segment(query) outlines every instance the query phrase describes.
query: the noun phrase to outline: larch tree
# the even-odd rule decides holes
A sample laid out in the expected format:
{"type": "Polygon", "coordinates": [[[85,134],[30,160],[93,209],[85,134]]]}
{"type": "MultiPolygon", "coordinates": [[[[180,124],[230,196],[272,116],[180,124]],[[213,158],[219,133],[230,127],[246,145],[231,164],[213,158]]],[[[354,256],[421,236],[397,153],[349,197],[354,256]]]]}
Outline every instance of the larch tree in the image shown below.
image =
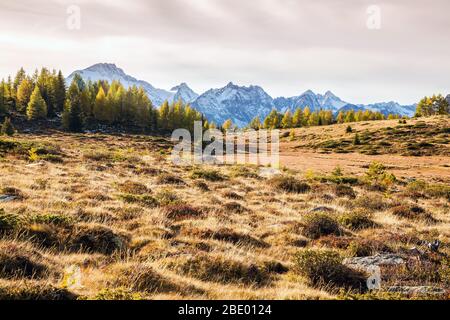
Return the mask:
{"type": "Polygon", "coordinates": [[[36,85],[30,98],[30,101],[27,107],[26,113],[27,115],[28,120],[32,121],[33,120],[45,119],[47,116],[47,106],[45,101],[41,95],[39,87],[36,85]]]}

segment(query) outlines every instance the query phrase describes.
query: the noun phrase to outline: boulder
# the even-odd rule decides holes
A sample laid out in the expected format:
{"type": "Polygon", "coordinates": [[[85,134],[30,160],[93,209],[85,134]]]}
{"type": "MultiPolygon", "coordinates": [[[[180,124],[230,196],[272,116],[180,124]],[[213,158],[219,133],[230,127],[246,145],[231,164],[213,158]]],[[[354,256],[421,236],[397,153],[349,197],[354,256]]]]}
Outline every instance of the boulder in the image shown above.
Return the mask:
{"type": "Polygon", "coordinates": [[[388,292],[401,293],[401,294],[410,295],[443,295],[447,292],[443,289],[438,287],[420,286],[393,286],[393,287],[386,288],[388,292]]]}
{"type": "Polygon", "coordinates": [[[377,255],[366,257],[359,257],[344,259],[343,264],[349,267],[354,269],[365,270],[369,270],[374,267],[387,266],[391,266],[400,265],[406,263],[405,259],[402,256],[394,254],[377,254],[377,255]]]}

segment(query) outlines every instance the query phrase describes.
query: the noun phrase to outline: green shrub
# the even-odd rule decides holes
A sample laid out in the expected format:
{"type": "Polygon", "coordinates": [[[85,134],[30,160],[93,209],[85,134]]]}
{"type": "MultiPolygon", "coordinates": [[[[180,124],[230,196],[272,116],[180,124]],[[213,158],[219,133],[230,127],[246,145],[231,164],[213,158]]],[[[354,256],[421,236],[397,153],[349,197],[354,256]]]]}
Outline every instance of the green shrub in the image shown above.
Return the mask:
{"type": "Polygon", "coordinates": [[[166,173],[158,176],[157,181],[158,184],[177,185],[184,185],[185,183],[182,179],[178,177],[171,174],[166,174],[166,173]]]}
{"type": "Polygon", "coordinates": [[[18,301],[50,301],[75,300],[77,299],[77,295],[65,289],[58,288],[46,282],[41,282],[28,280],[26,281],[21,281],[19,286],[14,282],[0,282],[0,300],[18,301]]]}
{"type": "Polygon", "coordinates": [[[305,250],[297,253],[294,258],[295,271],[299,274],[307,279],[310,285],[317,287],[325,287],[331,289],[335,287],[342,287],[352,289],[363,290],[366,286],[366,276],[362,273],[353,270],[343,265],[342,262],[343,258],[336,252],[331,250],[305,250]]]}
{"type": "Polygon", "coordinates": [[[197,180],[195,181],[194,181],[193,185],[198,189],[204,192],[210,191],[210,189],[206,183],[203,181],[197,180]]]}
{"type": "Polygon", "coordinates": [[[69,226],[73,224],[73,219],[70,217],[65,215],[55,214],[43,214],[39,215],[36,215],[30,218],[30,222],[32,223],[43,224],[48,224],[58,226],[69,226]]]}
{"type": "Polygon", "coordinates": [[[171,205],[163,208],[162,210],[166,218],[174,220],[184,220],[188,219],[197,218],[203,216],[203,211],[200,209],[192,207],[188,205],[171,205]]]}
{"type": "Polygon", "coordinates": [[[9,214],[5,213],[4,209],[0,209],[0,233],[6,232],[13,231],[20,227],[23,221],[22,220],[19,215],[13,214],[9,214]]]}
{"type": "Polygon", "coordinates": [[[224,181],[226,178],[219,172],[215,170],[198,169],[194,169],[190,176],[193,179],[202,179],[213,182],[224,181]]]}
{"type": "Polygon", "coordinates": [[[382,164],[378,162],[372,162],[370,165],[366,174],[366,178],[369,182],[373,183],[380,184],[383,186],[389,186],[393,184],[397,181],[397,179],[394,175],[387,172],[386,167],[382,164]]]}
{"type": "Polygon", "coordinates": [[[9,136],[13,136],[15,132],[15,129],[11,122],[10,118],[5,118],[5,119],[0,129],[0,134],[9,136]]]}
{"type": "Polygon", "coordinates": [[[429,222],[436,222],[436,221],[431,214],[421,207],[413,205],[400,205],[393,208],[392,209],[392,214],[398,217],[411,220],[421,220],[429,222]]]}
{"type": "Polygon", "coordinates": [[[214,256],[203,254],[198,254],[180,263],[172,264],[169,266],[178,272],[204,281],[219,282],[225,284],[236,283],[240,283],[248,285],[261,285],[266,284],[271,280],[271,276],[267,269],[261,266],[247,262],[242,262],[234,260],[221,256],[214,256]]]}
{"type": "Polygon", "coordinates": [[[336,220],[328,214],[324,213],[313,213],[305,216],[303,223],[302,234],[307,237],[313,239],[317,239],[321,237],[331,235],[335,235],[339,236],[343,234],[340,226],[336,220]]]}
{"type": "Polygon", "coordinates": [[[349,186],[340,184],[334,187],[334,192],[337,197],[347,197],[351,199],[355,199],[356,198],[356,194],[353,188],[349,186]]]}
{"type": "Polygon", "coordinates": [[[375,222],[371,219],[370,214],[363,210],[358,210],[356,211],[348,212],[341,214],[339,218],[339,222],[346,227],[350,229],[355,231],[372,228],[376,226],[375,222]]]}
{"type": "Polygon", "coordinates": [[[149,195],[138,195],[126,194],[122,194],[118,196],[121,200],[127,203],[140,204],[145,206],[151,208],[157,207],[159,205],[159,201],[153,197],[149,195]]]}
{"type": "Polygon", "coordinates": [[[124,193],[137,195],[149,193],[151,191],[143,184],[138,182],[130,181],[129,180],[122,183],[121,184],[117,186],[119,190],[124,193]]]}
{"type": "Polygon", "coordinates": [[[311,186],[307,183],[299,180],[293,177],[287,176],[278,176],[280,177],[275,177],[271,179],[270,179],[268,183],[275,189],[291,193],[297,193],[301,194],[309,192],[311,190],[311,186]]]}

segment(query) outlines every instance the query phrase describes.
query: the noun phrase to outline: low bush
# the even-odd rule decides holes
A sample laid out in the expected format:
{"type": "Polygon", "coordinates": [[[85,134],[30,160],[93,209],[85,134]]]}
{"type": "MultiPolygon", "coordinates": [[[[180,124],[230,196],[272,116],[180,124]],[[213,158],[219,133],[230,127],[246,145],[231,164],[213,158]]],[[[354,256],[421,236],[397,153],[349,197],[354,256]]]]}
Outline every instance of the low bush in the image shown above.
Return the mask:
{"type": "Polygon", "coordinates": [[[159,204],[158,200],[153,197],[149,195],[138,195],[126,194],[122,194],[118,196],[121,200],[127,203],[138,204],[144,205],[145,206],[151,208],[157,207],[159,204]]]}
{"type": "Polygon", "coordinates": [[[355,199],[356,198],[356,194],[353,188],[349,186],[341,184],[339,184],[334,187],[334,194],[338,197],[347,197],[351,199],[355,199]]]}
{"type": "Polygon", "coordinates": [[[171,264],[170,267],[174,269],[178,272],[204,281],[219,282],[225,284],[236,283],[240,283],[248,285],[263,285],[271,281],[271,276],[267,269],[259,265],[247,262],[242,262],[230,259],[231,258],[220,256],[213,256],[205,254],[198,254],[180,263],[171,264]]]}
{"type": "Polygon", "coordinates": [[[197,218],[203,216],[203,210],[196,208],[193,207],[189,205],[170,205],[163,208],[162,211],[166,218],[173,220],[184,220],[188,219],[197,218]]]}
{"type": "Polygon", "coordinates": [[[194,169],[190,176],[193,179],[202,179],[213,182],[223,181],[227,178],[218,171],[214,170],[198,169],[194,169]]]}
{"type": "Polygon", "coordinates": [[[165,185],[163,184],[170,185],[184,185],[185,183],[182,179],[174,175],[165,173],[158,176],[157,181],[158,185],[159,184],[165,185]]]}
{"type": "Polygon", "coordinates": [[[8,241],[0,243],[0,278],[8,279],[17,278],[42,278],[47,276],[49,272],[49,267],[44,258],[39,252],[24,245],[8,241]]]}
{"type": "Polygon", "coordinates": [[[420,220],[430,222],[436,222],[432,215],[423,208],[418,206],[407,204],[409,205],[400,205],[393,208],[392,209],[392,214],[395,216],[406,219],[413,220],[420,220]]]}
{"type": "Polygon", "coordinates": [[[302,234],[306,237],[313,239],[317,239],[324,236],[334,235],[338,236],[343,234],[342,230],[338,222],[334,218],[329,215],[325,213],[313,213],[305,216],[303,223],[302,234]]]}
{"type": "Polygon", "coordinates": [[[59,288],[52,285],[45,281],[36,281],[29,280],[25,281],[21,281],[20,283],[8,281],[0,281],[0,300],[31,301],[51,301],[76,300],[78,296],[75,294],[65,289],[59,288]]]}
{"type": "Polygon", "coordinates": [[[19,216],[15,214],[9,214],[5,213],[4,209],[0,209],[0,234],[2,233],[9,232],[13,231],[17,229],[22,225],[23,221],[20,216],[19,216]]]}
{"type": "Polygon", "coordinates": [[[376,223],[371,219],[370,214],[363,210],[357,210],[348,212],[341,214],[339,218],[339,222],[344,226],[351,230],[356,231],[372,228],[376,226],[376,223]]]}
{"type": "Polygon", "coordinates": [[[100,253],[110,255],[116,252],[123,252],[128,249],[130,240],[128,236],[116,233],[112,230],[106,227],[98,225],[78,225],[73,231],[68,241],[68,247],[73,251],[78,251],[96,253],[100,253]]]}
{"type": "Polygon", "coordinates": [[[137,182],[129,181],[125,181],[125,182],[118,185],[118,187],[119,191],[124,193],[137,195],[142,194],[150,193],[151,191],[144,184],[137,182]]]}
{"type": "Polygon", "coordinates": [[[329,250],[304,250],[297,253],[294,258],[295,271],[308,280],[309,284],[315,287],[324,287],[328,289],[333,289],[336,287],[359,290],[363,291],[366,286],[366,275],[351,269],[342,264],[343,259],[337,252],[329,250]]]}
{"type": "Polygon", "coordinates": [[[311,190],[311,186],[307,183],[299,180],[293,177],[285,176],[278,176],[280,177],[275,177],[269,180],[269,185],[270,185],[275,189],[286,192],[303,194],[308,192],[311,190]]]}

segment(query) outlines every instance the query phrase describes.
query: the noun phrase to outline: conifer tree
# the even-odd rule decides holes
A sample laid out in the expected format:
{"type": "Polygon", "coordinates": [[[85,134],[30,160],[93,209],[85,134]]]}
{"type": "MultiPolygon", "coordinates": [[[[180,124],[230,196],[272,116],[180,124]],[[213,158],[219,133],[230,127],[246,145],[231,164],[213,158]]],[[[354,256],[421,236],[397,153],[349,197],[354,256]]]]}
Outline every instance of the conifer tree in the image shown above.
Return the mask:
{"type": "Polygon", "coordinates": [[[63,114],[63,127],[67,130],[73,132],[81,132],[83,127],[82,106],[82,100],[81,98],[82,94],[80,91],[76,82],[72,80],[72,83],[68,91],[63,114]]]}
{"type": "Polygon", "coordinates": [[[16,108],[18,111],[23,112],[25,111],[30,100],[34,88],[31,79],[27,78],[24,78],[18,87],[17,93],[17,97],[16,108]]]}
{"type": "Polygon", "coordinates": [[[292,119],[293,125],[292,123],[293,127],[298,128],[302,126],[303,122],[303,113],[301,108],[297,108],[293,116],[293,121],[292,119]]]}
{"type": "Polygon", "coordinates": [[[27,116],[28,120],[32,120],[45,119],[47,116],[47,106],[43,98],[42,97],[38,86],[36,85],[31,96],[30,101],[27,107],[27,116]]]}
{"type": "Polygon", "coordinates": [[[233,127],[233,123],[231,119],[226,120],[223,124],[222,127],[224,131],[230,131],[233,127]]]}
{"type": "Polygon", "coordinates": [[[93,110],[93,113],[96,120],[102,122],[107,122],[109,118],[108,113],[107,105],[107,101],[105,93],[103,89],[103,87],[100,87],[97,95],[96,98],[93,110]]]}
{"type": "Polygon", "coordinates": [[[249,127],[254,130],[258,130],[260,129],[262,125],[261,124],[260,118],[261,117],[257,116],[250,122],[249,127]]]}
{"type": "Polygon", "coordinates": [[[292,115],[289,109],[284,115],[281,122],[281,127],[285,129],[288,129],[293,127],[293,120],[292,115]]]}
{"type": "Polygon", "coordinates": [[[61,71],[59,71],[57,77],[53,77],[53,84],[54,100],[56,112],[60,112],[63,111],[65,105],[66,95],[66,89],[65,80],[63,75],[61,71]]]}
{"type": "Polygon", "coordinates": [[[15,131],[15,130],[11,122],[10,118],[6,117],[1,127],[0,133],[3,135],[7,135],[10,136],[14,135],[15,131]]]}

